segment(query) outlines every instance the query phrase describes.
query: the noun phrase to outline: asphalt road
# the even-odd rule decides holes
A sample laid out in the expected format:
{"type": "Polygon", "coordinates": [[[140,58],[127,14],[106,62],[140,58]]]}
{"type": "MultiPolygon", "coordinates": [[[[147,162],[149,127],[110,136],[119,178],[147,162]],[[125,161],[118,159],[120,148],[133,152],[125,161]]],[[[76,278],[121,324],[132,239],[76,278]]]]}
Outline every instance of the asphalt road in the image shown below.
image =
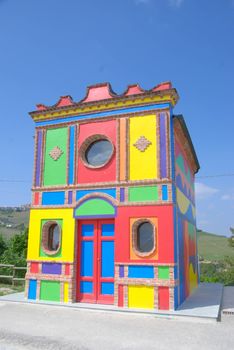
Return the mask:
{"type": "Polygon", "coordinates": [[[203,350],[234,349],[234,316],[228,315],[222,317],[222,322],[216,323],[211,323],[197,322],[178,319],[164,319],[149,315],[136,315],[136,314],[93,311],[52,306],[29,304],[22,304],[0,301],[0,350],[33,350],[37,349],[50,350],[73,350],[100,349],[104,350],[127,349],[184,350],[191,350],[195,349],[203,350]]]}

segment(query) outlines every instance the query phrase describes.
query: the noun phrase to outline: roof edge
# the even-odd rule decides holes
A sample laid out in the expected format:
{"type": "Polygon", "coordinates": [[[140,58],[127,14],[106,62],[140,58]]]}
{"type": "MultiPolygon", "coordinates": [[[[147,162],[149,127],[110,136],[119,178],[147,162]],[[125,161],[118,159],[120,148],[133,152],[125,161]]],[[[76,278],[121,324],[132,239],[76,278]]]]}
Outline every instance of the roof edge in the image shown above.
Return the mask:
{"type": "Polygon", "coordinates": [[[195,174],[199,171],[200,167],[200,165],[196,154],[195,149],[192,142],[191,137],[186,124],[184,118],[182,114],[178,114],[180,115],[173,115],[173,118],[177,119],[179,122],[184,133],[188,140],[192,153],[196,166],[196,169],[195,174]]]}

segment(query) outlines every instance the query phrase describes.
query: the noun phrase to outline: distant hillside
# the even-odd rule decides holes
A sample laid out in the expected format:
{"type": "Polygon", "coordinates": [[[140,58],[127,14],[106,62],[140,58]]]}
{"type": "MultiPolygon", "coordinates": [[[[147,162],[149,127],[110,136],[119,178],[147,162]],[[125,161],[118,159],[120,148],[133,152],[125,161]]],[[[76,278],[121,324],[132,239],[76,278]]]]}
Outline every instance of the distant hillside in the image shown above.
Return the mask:
{"type": "Polygon", "coordinates": [[[4,237],[8,239],[13,235],[17,233],[22,232],[27,226],[28,228],[29,218],[29,206],[25,206],[10,208],[0,207],[0,233],[2,233],[4,237]]]}
{"type": "Polygon", "coordinates": [[[220,236],[205,232],[201,231],[198,231],[198,252],[199,256],[204,258],[204,259],[209,261],[212,260],[222,260],[225,256],[229,256],[234,258],[234,248],[232,248],[228,245],[228,241],[226,236],[220,236]]]}
{"type": "MultiPolygon", "coordinates": [[[[202,231],[198,231],[198,252],[199,256],[208,261],[221,260],[226,256],[234,257],[234,248],[231,248],[228,244],[227,237],[221,236],[216,235],[202,231]]],[[[28,226],[29,220],[29,206],[24,206],[12,208],[0,208],[0,232],[8,239],[13,235],[22,231],[28,226]]]]}

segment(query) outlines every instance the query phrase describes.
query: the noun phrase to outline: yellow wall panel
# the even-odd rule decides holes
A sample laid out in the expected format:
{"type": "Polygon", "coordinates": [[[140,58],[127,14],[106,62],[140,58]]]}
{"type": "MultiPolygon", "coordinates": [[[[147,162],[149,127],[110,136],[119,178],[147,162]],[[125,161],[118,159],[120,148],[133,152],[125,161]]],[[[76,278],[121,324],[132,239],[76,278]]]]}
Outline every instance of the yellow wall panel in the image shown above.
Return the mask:
{"type": "Polygon", "coordinates": [[[158,174],[157,173],[157,154],[156,123],[156,115],[146,115],[146,116],[130,118],[130,133],[129,137],[130,151],[130,162],[129,166],[130,170],[130,180],[137,180],[152,179],[157,178],[158,174]],[[141,151],[133,145],[143,136],[152,143],[143,151],[141,151]]]}
{"type": "Polygon", "coordinates": [[[30,212],[29,230],[28,247],[28,253],[27,260],[42,260],[68,262],[74,262],[74,252],[75,230],[75,221],[73,217],[73,209],[32,209],[30,212]],[[57,219],[63,219],[62,240],[62,249],[60,257],[40,257],[40,249],[41,227],[41,220],[46,220],[46,219],[50,220],[57,219]]]}
{"type": "Polygon", "coordinates": [[[154,309],[154,287],[148,286],[136,285],[138,286],[129,286],[128,289],[128,304],[129,308],[139,308],[150,309],[154,309]]]}
{"type": "Polygon", "coordinates": [[[68,302],[69,298],[69,286],[68,282],[65,282],[64,285],[64,302],[68,302]]]}

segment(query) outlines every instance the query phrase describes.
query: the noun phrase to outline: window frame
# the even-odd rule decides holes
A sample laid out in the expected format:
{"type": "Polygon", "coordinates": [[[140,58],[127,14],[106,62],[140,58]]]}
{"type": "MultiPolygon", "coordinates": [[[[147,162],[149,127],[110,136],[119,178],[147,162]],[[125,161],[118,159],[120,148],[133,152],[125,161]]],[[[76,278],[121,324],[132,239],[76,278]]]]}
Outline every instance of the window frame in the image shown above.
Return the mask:
{"type": "Polygon", "coordinates": [[[138,256],[142,258],[148,257],[152,255],[156,250],[157,243],[156,240],[156,226],[154,222],[147,218],[142,218],[135,221],[132,226],[132,248],[134,253],[138,256]],[[153,231],[153,248],[148,252],[141,252],[138,248],[138,231],[139,227],[144,223],[149,223],[152,225],[153,231]]]}
{"type": "Polygon", "coordinates": [[[82,144],[79,149],[80,157],[83,163],[87,168],[94,169],[98,169],[103,167],[109,163],[113,157],[113,156],[115,152],[115,147],[113,143],[107,136],[100,134],[96,134],[87,138],[82,144]],[[112,148],[112,151],[108,159],[103,163],[99,165],[93,165],[89,163],[88,162],[86,158],[86,153],[89,148],[94,142],[99,141],[103,141],[107,141],[111,144],[112,148]]]}
{"type": "Polygon", "coordinates": [[[55,220],[49,220],[43,225],[42,232],[42,248],[44,252],[48,255],[54,255],[58,253],[61,247],[62,235],[62,230],[60,224],[55,220]],[[59,244],[57,249],[55,250],[53,250],[49,249],[49,240],[50,230],[53,225],[54,227],[54,225],[58,226],[59,234],[59,244]]]}

